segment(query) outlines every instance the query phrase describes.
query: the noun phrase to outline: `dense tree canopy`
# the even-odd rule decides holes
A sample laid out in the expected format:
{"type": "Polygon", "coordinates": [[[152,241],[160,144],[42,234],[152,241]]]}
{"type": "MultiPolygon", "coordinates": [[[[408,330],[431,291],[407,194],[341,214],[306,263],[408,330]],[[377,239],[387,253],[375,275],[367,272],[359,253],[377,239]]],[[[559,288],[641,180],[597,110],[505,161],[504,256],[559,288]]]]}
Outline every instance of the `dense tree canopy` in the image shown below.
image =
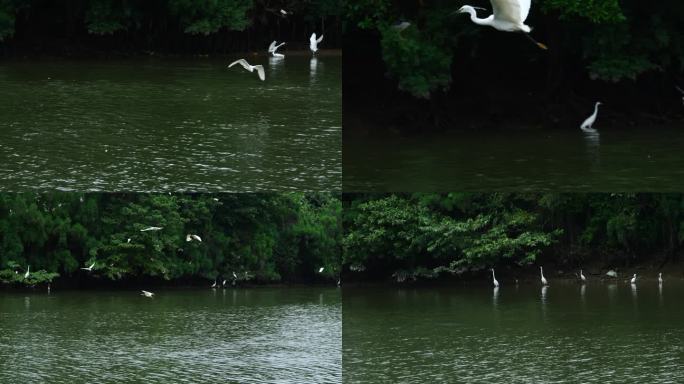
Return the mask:
{"type": "Polygon", "coordinates": [[[341,226],[339,219],[341,204],[339,198],[326,194],[231,194],[209,195],[85,194],[72,193],[44,194],[0,194],[0,281],[28,285],[49,281],[58,274],[65,278],[84,275],[80,268],[96,263],[89,277],[111,280],[149,278],[164,280],[199,278],[214,279],[221,275],[232,281],[234,271],[240,281],[275,282],[312,281],[316,279],[334,279],[340,272],[341,226]],[[187,234],[197,234],[202,241],[186,241],[187,234]],[[30,265],[31,276],[24,280],[24,273],[30,265]],[[161,230],[142,231],[150,227],[161,227],[161,230]],[[324,267],[324,273],[318,273],[319,267],[324,267]]]}
{"type": "Polygon", "coordinates": [[[386,277],[392,274],[399,280],[420,277],[435,277],[441,273],[460,273],[480,270],[494,266],[525,266],[541,260],[546,263],[572,266],[595,263],[610,265],[625,265],[655,260],[661,262],[672,261],[680,256],[684,243],[684,195],[643,194],[481,194],[452,193],[446,194],[366,195],[347,195],[345,201],[344,263],[351,273],[362,271],[376,277],[386,277]]]}
{"type": "MultiPolygon", "coordinates": [[[[533,34],[540,39],[547,39],[551,50],[548,62],[550,74],[560,77],[563,64],[578,65],[592,78],[615,82],[625,79],[634,79],[645,73],[655,71],[681,74],[684,69],[684,3],[677,0],[665,0],[657,5],[637,0],[606,0],[586,1],[564,0],[533,0],[531,15],[527,22],[536,28],[533,34]]],[[[488,28],[473,26],[468,17],[453,13],[465,3],[490,8],[488,1],[457,2],[444,0],[420,1],[363,0],[346,3],[352,26],[377,32],[381,41],[382,54],[389,73],[398,80],[399,87],[415,95],[425,97],[438,90],[447,88],[460,78],[452,78],[451,68],[457,57],[468,57],[482,53],[478,36],[490,38],[494,32],[488,28]],[[392,26],[399,20],[409,20],[413,25],[402,31],[392,26]]],[[[540,60],[546,53],[532,51],[531,60],[540,60]]],[[[511,51],[500,46],[500,59],[511,51]]],[[[516,54],[530,56],[529,52],[516,54]]]]}
{"type": "MultiPolygon", "coordinates": [[[[307,41],[307,34],[314,30],[327,36],[326,47],[339,45],[340,36],[338,32],[342,8],[338,0],[97,0],[84,0],[61,2],[42,0],[0,0],[0,44],[36,46],[52,39],[58,39],[62,49],[74,44],[102,45],[98,48],[141,49],[163,49],[168,51],[213,52],[253,49],[276,37],[280,40],[307,41]],[[290,12],[286,17],[280,13],[281,8],[290,12]]],[[[41,45],[37,49],[47,48],[41,45]]]]}

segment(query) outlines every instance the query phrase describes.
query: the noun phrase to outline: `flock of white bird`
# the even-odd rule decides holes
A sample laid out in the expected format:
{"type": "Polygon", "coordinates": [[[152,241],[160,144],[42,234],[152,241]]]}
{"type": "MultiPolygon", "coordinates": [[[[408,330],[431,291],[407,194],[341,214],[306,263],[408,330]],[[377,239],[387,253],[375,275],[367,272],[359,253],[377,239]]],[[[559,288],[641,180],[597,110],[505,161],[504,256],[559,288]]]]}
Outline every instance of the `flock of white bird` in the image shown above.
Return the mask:
{"type": "MultiPolygon", "coordinates": [[[[261,82],[266,80],[266,73],[263,65],[251,65],[246,59],[242,58],[231,63],[228,67],[231,68],[234,66],[239,65],[252,74],[255,70],[261,82]]],[[[318,46],[323,40],[324,36],[322,34],[319,38],[315,32],[309,37],[309,48],[313,55],[316,55],[319,50],[318,46]]],[[[285,42],[278,43],[278,41],[273,41],[268,48],[268,52],[271,57],[278,59],[284,59],[285,55],[277,52],[279,48],[286,44],[285,42]]],[[[285,15],[289,14],[285,11],[281,9],[281,14],[285,15]]]]}
{"type": "MultiPolygon", "coordinates": [[[[540,266],[540,281],[543,286],[549,286],[549,281],[544,277],[543,267],[540,266]]],[[[497,279],[496,280],[494,268],[491,268],[492,279],[492,283],[495,288],[497,288],[501,285],[497,279]]],[[[614,270],[610,270],[606,272],[606,276],[616,279],[618,278],[618,273],[614,270]]],[[[587,282],[587,278],[583,273],[583,269],[580,269],[578,276],[580,280],[583,284],[587,282]]],[[[632,278],[629,281],[631,285],[636,285],[637,279],[637,275],[638,274],[634,273],[632,278]]],[[[658,273],[658,283],[661,284],[663,283],[662,273],[658,273]]],[[[517,284],[517,278],[516,281],[517,284]]]]}

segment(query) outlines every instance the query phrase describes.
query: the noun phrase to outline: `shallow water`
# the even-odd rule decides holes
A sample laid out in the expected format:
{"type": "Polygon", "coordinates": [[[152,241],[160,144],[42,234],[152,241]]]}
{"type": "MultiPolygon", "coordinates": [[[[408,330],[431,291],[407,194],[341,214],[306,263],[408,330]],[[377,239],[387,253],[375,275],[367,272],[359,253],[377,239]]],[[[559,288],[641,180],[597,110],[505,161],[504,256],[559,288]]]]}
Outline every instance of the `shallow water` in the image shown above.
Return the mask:
{"type": "Polygon", "coordinates": [[[0,292],[0,383],[110,383],[133,382],[160,383],[275,383],[341,383],[341,299],[339,290],[334,288],[264,289],[159,291],[152,300],[141,296],[138,291],[122,292],[61,292],[54,289],[51,294],[0,292]]]}
{"type": "Polygon", "coordinates": [[[520,191],[613,192],[684,191],[684,126],[615,129],[602,131],[596,135],[588,135],[581,131],[501,131],[477,133],[446,132],[423,135],[401,135],[387,132],[362,134],[351,129],[345,130],[344,145],[344,177],[343,186],[345,191],[480,191],[509,190],[520,191]]]}
{"type": "Polygon", "coordinates": [[[0,190],[11,191],[38,190],[155,191],[234,191],[339,190],[341,186],[341,133],[342,129],[341,60],[340,56],[322,56],[316,59],[293,55],[282,61],[263,57],[249,57],[252,63],[266,65],[267,81],[261,82],[256,75],[237,67],[227,69],[229,59],[149,59],[70,61],[2,61],[0,68],[0,190]]]}
{"type": "Polygon", "coordinates": [[[589,283],[583,289],[579,285],[554,283],[546,289],[531,285],[503,285],[498,289],[475,287],[405,289],[391,288],[365,288],[345,289],[343,293],[343,362],[345,383],[387,382],[400,383],[452,382],[457,383],[679,383],[684,382],[684,307],[680,304],[684,293],[684,281],[667,281],[660,290],[657,283],[644,281],[633,290],[628,284],[589,283]]]}

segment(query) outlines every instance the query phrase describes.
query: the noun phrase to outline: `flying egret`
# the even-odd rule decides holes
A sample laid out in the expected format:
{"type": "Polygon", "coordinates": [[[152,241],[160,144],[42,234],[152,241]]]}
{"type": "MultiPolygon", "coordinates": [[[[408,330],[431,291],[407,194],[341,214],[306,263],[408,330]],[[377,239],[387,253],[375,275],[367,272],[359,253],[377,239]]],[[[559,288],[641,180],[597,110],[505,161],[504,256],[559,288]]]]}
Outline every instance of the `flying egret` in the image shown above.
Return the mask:
{"type": "Polygon", "coordinates": [[[280,44],[277,44],[277,41],[274,40],[271,44],[268,49],[268,52],[274,57],[280,58],[284,58],[286,56],[277,52],[278,49],[287,43],[284,42],[280,44]]]}
{"type": "Polygon", "coordinates": [[[492,276],[493,283],[494,287],[499,287],[499,283],[495,277],[495,273],[493,268],[491,268],[492,276]]]}
{"type": "Polygon", "coordinates": [[[540,266],[541,281],[542,285],[546,286],[548,283],[547,279],[544,277],[543,272],[543,268],[540,266]]]}
{"type": "Polygon", "coordinates": [[[663,282],[662,273],[659,273],[658,280],[659,284],[662,284],[663,282]]]}
{"type": "Polygon", "coordinates": [[[633,277],[630,281],[631,284],[636,284],[637,275],[636,272],[633,276],[633,277]]]}
{"type": "Polygon", "coordinates": [[[310,49],[314,54],[317,53],[318,49],[318,44],[320,44],[323,40],[323,35],[320,36],[320,38],[317,38],[317,34],[313,33],[310,38],[310,49]]]}
{"type": "Polygon", "coordinates": [[[161,227],[157,227],[151,226],[153,227],[144,228],[146,229],[141,229],[140,232],[154,231],[158,231],[164,229],[161,227]]]}
{"type": "Polygon", "coordinates": [[[617,272],[614,270],[609,270],[606,274],[608,277],[617,278],[618,276],[617,272]]]}
{"type": "Polygon", "coordinates": [[[83,268],[80,269],[88,271],[89,272],[91,272],[93,268],[95,265],[95,263],[92,263],[89,267],[85,268],[81,267],[83,268]]]}
{"type": "Polygon", "coordinates": [[[322,273],[324,271],[324,267],[320,267],[318,271],[318,273],[322,273]]]}
{"type": "Polygon", "coordinates": [[[154,293],[147,291],[143,290],[141,291],[142,293],[140,294],[148,298],[152,298],[154,295],[154,293]]]}
{"type": "Polygon", "coordinates": [[[470,18],[473,23],[484,26],[490,26],[500,31],[511,32],[522,32],[540,48],[545,50],[548,49],[545,45],[534,40],[529,34],[532,28],[524,23],[529,14],[531,4],[531,0],[490,0],[493,10],[493,14],[486,18],[477,18],[476,7],[465,5],[456,12],[461,13],[466,13],[470,15],[470,18]]]}
{"type": "Polygon", "coordinates": [[[251,65],[244,59],[240,59],[230,64],[229,67],[230,68],[237,64],[239,64],[245,69],[250,72],[254,72],[254,70],[256,70],[260,79],[265,82],[265,78],[266,80],[264,67],[261,65],[251,65]]]}
{"type": "Polygon", "coordinates": [[[27,270],[24,276],[24,279],[27,279],[29,277],[30,273],[30,266],[31,265],[27,266],[27,270]]]}
{"type": "Polygon", "coordinates": [[[597,131],[592,127],[595,122],[597,117],[598,111],[598,107],[603,104],[600,102],[596,102],[595,107],[594,113],[583,122],[580,127],[583,131],[593,133],[597,131]]]}
{"type": "Polygon", "coordinates": [[[582,282],[586,282],[586,278],[583,274],[583,272],[581,268],[580,273],[579,275],[582,282]]]}

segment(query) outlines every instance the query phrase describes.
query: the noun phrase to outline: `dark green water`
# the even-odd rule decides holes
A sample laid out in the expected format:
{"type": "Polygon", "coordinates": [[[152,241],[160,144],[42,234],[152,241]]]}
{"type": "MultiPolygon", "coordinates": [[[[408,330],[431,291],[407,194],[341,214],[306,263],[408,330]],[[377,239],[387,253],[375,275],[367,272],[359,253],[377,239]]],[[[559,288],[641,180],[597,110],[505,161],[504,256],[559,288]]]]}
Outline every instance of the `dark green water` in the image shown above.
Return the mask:
{"type": "Polygon", "coordinates": [[[313,61],[307,56],[290,55],[284,60],[270,60],[266,57],[248,57],[249,62],[266,65],[267,81],[261,82],[256,75],[239,68],[226,68],[231,59],[149,59],[73,61],[2,61],[0,67],[0,189],[7,191],[42,190],[153,191],[232,191],[337,190],[341,189],[341,133],[342,129],[341,60],[340,56],[322,56],[313,61]]]}
{"type": "Polygon", "coordinates": [[[579,285],[554,283],[545,290],[533,285],[503,286],[496,292],[492,288],[474,287],[431,289],[356,288],[343,290],[343,361],[344,383],[684,383],[684,281],[665,281],[661,291],[654,281],[644,281],[633,290],[629,284],[590,283],[583,290],[579,285]]]}
{"type": "Polygon", "coordinates": [[[373,134],[378,127],[365,127],[366,134],[357,129],[345,129],[344,140],[344,191],[389,191],[482,191],[505,190],[517,191],[612,192],[684,191],[684,125],[668,127],[618,128],[603,131],[598,135],[588,135],[580,130],[543,132],[506,130],[471,133],[444,132],[425,135],[399,135],[382,130],[373,134]]]}
{"type": "Polygon", "coordinates": [[[339,383],[341,379],[341,293],[337,288],[264,289],[165,291],[157,291],[153,300],[140,296],[138,291],[122,292],[60,292],[27,294],[0,292],[0,382],[9,383],[245,383],[339,383]]]}

